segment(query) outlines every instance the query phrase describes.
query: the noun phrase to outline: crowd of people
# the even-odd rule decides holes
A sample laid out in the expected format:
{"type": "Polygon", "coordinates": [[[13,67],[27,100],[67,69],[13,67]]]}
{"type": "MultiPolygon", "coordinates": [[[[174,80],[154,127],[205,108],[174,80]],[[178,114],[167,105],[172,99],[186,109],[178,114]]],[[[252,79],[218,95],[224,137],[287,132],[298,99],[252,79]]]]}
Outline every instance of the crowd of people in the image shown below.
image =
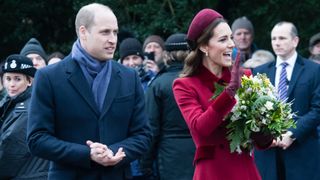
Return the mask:
{"type": "Polygon", "coordinates": [[[70,54],[65,57],[61,52],[54,52],[48,56],[38,39],[32,37],[17,53],[9,56],[1,63],[0,122],[0,179],[78,179],[178,180],[296,180],[305,179],[316,180],[320,179],[320,79],[316,74],[320,72],[320,32],[311,37],[309,44],[310,58],[303,58],[297,51],[299,40],[299,33],[293,22],[281,21],[274,25],[270,35],[273,52],[259,48],[254,41],[254,24],[245,16],[235,19],[230,26],[220,13],[212,9],[202,9],[193,17],[186,33],[175,33],[164,39],[158,35],[152,34],[141,43],[137,37],[130,37],[118,42],[117,36],[119,29],[117,17],[108,6],[96,2],[81,7],[76,16],[75,23],[77,38],[73,44],[70,54]],[[269,135],[256,134],[251,137],[255,145],[254,152],[231,153],[227,136],[228,115],[237,102],[235,95],[241,84],[241,78],[245,70],[249,74],[265,73],[279,92],[279,97],[292,104],[292,110],[297,113],[295,128],[289,128],[279,139],[269,135]],[[119,43],[119,59],[114,59],[117,45],[119,43]],[[217,84],[224,88],[218,91],[217,84]]]}

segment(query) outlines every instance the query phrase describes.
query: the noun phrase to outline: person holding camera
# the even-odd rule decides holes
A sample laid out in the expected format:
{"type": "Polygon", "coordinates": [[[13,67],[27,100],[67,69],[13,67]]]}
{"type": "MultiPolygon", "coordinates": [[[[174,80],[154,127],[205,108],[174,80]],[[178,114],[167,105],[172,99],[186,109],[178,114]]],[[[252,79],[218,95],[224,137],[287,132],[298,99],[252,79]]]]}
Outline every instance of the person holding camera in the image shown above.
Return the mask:
{"type": "MultiPolygon", "coordinates": [[[[154,79],[157,74],[161,71],[165,69],[165,65],[163,61],[162,54],[165,49],[164,41],[160,36],[156,35],[149,35],[145,40],[143,44],[143,49],[145,56],[144,66],[145,65],[147,71],[151,71],[153,73],[153,77],[155,77],[151,79],[154,79]]],[[[152,80],[148,83],[150,84],[152,81],[152,80]]]]}

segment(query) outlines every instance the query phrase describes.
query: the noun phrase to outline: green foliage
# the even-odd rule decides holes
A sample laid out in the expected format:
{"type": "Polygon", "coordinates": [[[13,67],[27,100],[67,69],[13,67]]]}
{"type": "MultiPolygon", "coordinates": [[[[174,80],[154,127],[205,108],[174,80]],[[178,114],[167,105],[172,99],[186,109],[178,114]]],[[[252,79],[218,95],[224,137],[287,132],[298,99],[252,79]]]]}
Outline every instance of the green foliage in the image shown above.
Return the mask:
{"type": "Polygon", "coordinates": [[[227,13],[230,14],[230,19],[235,19],[241,16],[247,16],[252,22],[254,26],[255,30],[255,41],[258,45],[258,47],[263,49],[272,50],[271,45],[271,41],[270,34],[273,27],[277,22],[282,21],[288,21],[293,22],[296,26],[299,32],[300,40],[298,49],[299,53],[302,53],[305,57],[309,57],[308,47],[308,43],[311,36],[316,33],[320,32],[320,19],[315,16],[320,13],[320,4],[318,0],[301,1],[297,0],[273,0],[265,1],[267,0],[259,1],[244,1],[236,0],[238,1],[233,1],[233,5],[229,8],[227,13]]]}
{"type": "Polygon", "coordinates": [[[210,99],[211,100],[217,99],[215,98],[217,97],[224,91],[225,85],[221,85],[221,84],[215,82],[214,85],[215,91],[213,95],[210,99]]]}
{"type": "Polygon", "coordinates": [[[48,53],[50,52],[58,50],[64,53],[68,53],[70,49],[70,41],[75,39],[74,32],[74,14],[77,12],[72,9],[72,0],[66,0],[44,1],[38,0],[4,0],[0,2],[0,16],[2,31],[0,31],[1,40],[0,51],[0,58],[2,59],[10,54],[19,53],[24,44],[32,37],[38,38],[48,53]]]}
{"type": "MultiPolygon", "coordinates": [[[[308,41],[310,36],[318,32],[320,28],[320,18],[311,18],[320,13],[320,3],[316,0],[303,1],[293,0],[246,1],[234,0],[215,1],[213,0],[139,0],[96,0],[95,2],[106,4],[112,8],[118,18],[120,31],[128,31],[142,41],[147,36],[151,34],[157,34],[166,39],[170,34],[177,32],[187,32],[187,28],[193,17],[201,8],[213,8],[220,12],[231,24],[234,19],[240,16],[247,16],[253,23],[255,27],[255,41],[260,48],[271,50],[270,41],[270,33],[271,29],[275,23],[281,20],[286,20],[294,22],[300,32],[300,42],[299,49],[306,57],[308,54],[308,41]]],[[[92,2],[92,0],[52,0],[48,1],[34,0],[0,0],[0,18],[1,22],[0,41],[0,60],[8,55],[14,53],[19,53],[24,44],[32,37],[39,39],[48,53],[59,50],[66,54],[69,52],[72,44],[76,38],[74,26],[75,16],[80,7],[92,2]]]]}
{"type": "Polygon", "coordinates": [[[227,126],[228,130],[228,139],[230,142],[230,148],[231,152],[237,151],[239,154],[242,150],[251,151],[253,147],[253,143],[250,137],[252,133],[270,134],[275,138],[280,138],[282,133],[286,132],[290,128],[295,126],[295,122],[293,119],[295,116],[291,109],[291,103],[288,103],[278,100],[276,92],[270,81],[265,74],[258,74],[253,77],[247,77],[243,75],[241,85],[235,97],[237,99],[237,103],[232,110],[228,118],[229,122],[227,126]]]}

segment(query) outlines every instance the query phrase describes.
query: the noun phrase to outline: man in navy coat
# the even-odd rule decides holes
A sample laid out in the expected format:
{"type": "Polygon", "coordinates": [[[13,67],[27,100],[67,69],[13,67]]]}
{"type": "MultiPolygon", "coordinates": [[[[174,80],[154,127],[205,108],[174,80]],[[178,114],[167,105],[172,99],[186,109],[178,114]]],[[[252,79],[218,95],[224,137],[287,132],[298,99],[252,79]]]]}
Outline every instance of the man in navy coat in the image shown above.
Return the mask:
{"type": "Polygon", "coordinates": [[[263,180],[299,180],[303,179],[314,180],[320,180],[320,150],[318,142],[317,130],[320,120],[320,76],[318,75],[320,71],[320,66],[313,62],[298,55],[296,49],[299,41],[297,29],[291,22],[281,22],[275,25],[271,33],[272,47],[277,57],[276,61],[261,66],[254,69],[254,74],[259,73],[266,73],[278,91],[286,87],[286,96],[285,100],[292,103],[292,110],[297,113],[296,122],[298,127],[290,129],[282,135],[282,140],[278,140],[273,144],[275,147],[260,151],[260,150],[255,151],[255,160],[263,180]],[[281,71],[285,67],[285,87],[281,83],[281,71]]]}
{"type": "Polygon", "coordinates": [[[47,67],[41,70],[36,74],[33,89],[27,135],[28,145],[32,154],[51,161],[48,179],[68,180],[77,179],[110,179],[114,180],[125,179],[129,163],[146,152],[150,144],[150,129],[145,114],[144,95],[137,72],[121,65],[112,60],[116,48],[118,28],[117,19],[110,8],[101,4],[94,3],[82,7],[77,14],[75,25],[78,39],[73,45],[71,54],[59,63],[47,67]]]}

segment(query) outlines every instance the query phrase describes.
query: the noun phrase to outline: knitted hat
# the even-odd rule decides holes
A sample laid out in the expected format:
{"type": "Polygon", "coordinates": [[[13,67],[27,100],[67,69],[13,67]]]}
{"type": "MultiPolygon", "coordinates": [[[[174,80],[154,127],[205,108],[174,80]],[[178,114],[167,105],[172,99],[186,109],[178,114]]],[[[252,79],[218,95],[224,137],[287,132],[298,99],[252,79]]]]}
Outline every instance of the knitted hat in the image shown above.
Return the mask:
{"type": "Polygon", "coordinates": [[[243,17],[237,18],[232,24],[231,28],[233,33],[236,33],[234,32],[238,29],[246,29],[252,34],[254,34],[254,29],[252,24],[250,20],[246,19],[248,18],[244,16],[243,17]]]}
{"type": "Polygon", "coordinates": [[[195,49],[195,43],[196,43],[198,39],[204,31],[212,22],[218,18],[223,18],[223,16],[214,10],[210,9],[204,9],[200,11],[199,11],[193,19],[189,27],[187,35],[187,39],[188,43],[191,48],[191,49],[195,49]]]}
{"type": "Polygon", "coordinates": [[[119,48],[119,53],[121,62],[126,57],[130,55],[135,55],[139,56],[143,59],[144,57],[142,51],[142,46],[140,42],[137,39],[133,38],[128,38],[124,40],[123,40],[120,45],[119,48]]]}
{"type": "Polygon", "coordinates": [[[318,33],[314,35],[310,38],[309,45],[309,47],[313,47],[315,45],[320,42],[320,33],[318,33]]]}
{"type": "Polygon", "coordinates": [[[160,36],[156,35],[152,35],[148,36],[145,40],[143,44],[143,51],[144,51],[147,45],[152,42],[155,42],[159,44],[163,50],[165,49],[164,42],[164,41],[160,36]]]}
{"type": "Polygon", "coordinates": [[[47,60],[47,56],[42,46],[39,41],[35,38],[31,38],[25,45],[22,49],[20,53],[21,55],[26,56],[29,54],[33,54],[32,53],[40,55],[46,62],[47,60]]]}
{"type": "Polygon", "coordinates": [[[180,33],[175,33],[177,34],[172,34],[172,35],[168,37],[165,43],[166,52],[167,51],[173,51],[184,50],[188,50],[188,47],[186,39],[186,34],[180,33]]]}
{"type": "Polygon", "coordinates": [[[29,76],[34,77],[36,70],[33,66],[32,60],[31,62],[30,59],[25,56],[17,54],[13,54],[13,55],[8,56],[3,67],[2,66],[3,70],[4,73],[9,72],[21,73],[29,76]]]}

